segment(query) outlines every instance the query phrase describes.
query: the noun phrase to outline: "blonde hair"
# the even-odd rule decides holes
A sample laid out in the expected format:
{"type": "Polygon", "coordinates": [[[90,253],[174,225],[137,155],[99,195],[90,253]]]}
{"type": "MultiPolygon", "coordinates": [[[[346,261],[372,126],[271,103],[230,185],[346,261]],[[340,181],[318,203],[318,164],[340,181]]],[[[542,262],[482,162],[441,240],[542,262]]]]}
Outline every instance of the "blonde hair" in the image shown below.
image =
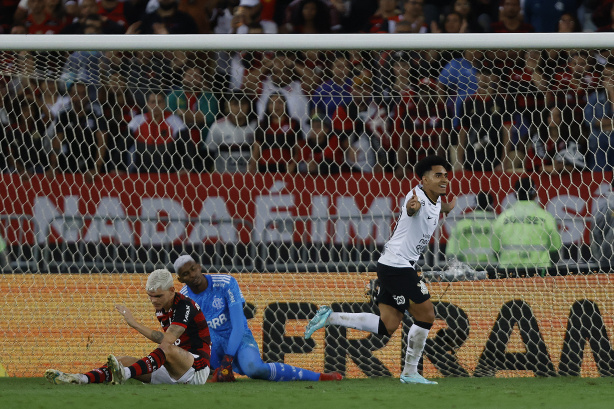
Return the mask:
{"type": "Polygon", "coordinates": [[[160,290],[164,291],[169,289],[174,285],[172,275],[167,269],[157,269],[152,272],[149,276],[147,280],[146,287],[146,291],[156,291],[160,290]]]}

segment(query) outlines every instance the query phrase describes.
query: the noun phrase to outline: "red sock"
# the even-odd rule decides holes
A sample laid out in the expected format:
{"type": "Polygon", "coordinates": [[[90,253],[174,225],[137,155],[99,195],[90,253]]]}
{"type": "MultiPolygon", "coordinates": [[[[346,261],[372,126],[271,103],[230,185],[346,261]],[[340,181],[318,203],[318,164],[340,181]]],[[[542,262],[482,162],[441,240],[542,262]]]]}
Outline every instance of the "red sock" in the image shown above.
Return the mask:
{"type": "Polygon", "coordinates": [[[90,383],[103,383],[111,381],[111,374],[106,365],[98,369],[95,369],[89,372],[85,373],[90,383]]]}
{"type": "Polygon", "coordinates": [[[132,379],[133,378],[144,374],[148,374],[153,372],[159,368],[165,363],[166,359],[164,351],[158,348],[145,357],[139,360],[132,365],[128,367],[130,371],[132,379]]]}
{"type": "Polygon", "coordinates": [[[319,379],[319,381],[339,381],[343,379],[342,375],[340,373],[336,372],[332,372],[330,373],[321,373],[319,379]]]}

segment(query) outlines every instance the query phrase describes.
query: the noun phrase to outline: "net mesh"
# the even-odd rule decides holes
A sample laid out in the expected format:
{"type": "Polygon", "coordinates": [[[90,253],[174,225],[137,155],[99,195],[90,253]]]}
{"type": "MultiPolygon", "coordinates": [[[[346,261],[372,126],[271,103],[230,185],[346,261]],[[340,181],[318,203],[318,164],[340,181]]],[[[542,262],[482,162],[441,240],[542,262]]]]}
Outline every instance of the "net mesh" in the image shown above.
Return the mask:
{"type": "Polygon", "coordinates": [[[336,311],[378,311],[372,301],[376,262],[393,228],[405,196],[418,182],[412,167],[430,153],[447,157],[454,170],[447,200],[458,196],[456,208],[443,218],[418,265],[429,285],[437,316],[421,365],[426,376],[612,375],[614,364],[609,335],[613,327],[612,282],[608,275],[612,260],[614,202],[609,198],[614,160],[612,132],[614,68],[609,50],[577,50],[199,51],[76,51],[0,52],[0,169],[2,274],[0,304],[8,316],[7,328],[0,337],[0,364],[12,376],[40,376],[45,368],[62,366],[72,371],[89,370],[109,353],[144,354],[150,347],[112,315],[113,302],[127,302],[145,323],[156,325],[143,293],[144,272],[167,266],[180,254],[190,254],[210,272],[234,273],[249,304],[246,312],[266,362],[282,361],[315,370],[338,370],[350,377],[399,375],[411,317],[391,339],[333,326],[315,334],[312,340],[303,340],[303,327],[321,304],[331,304],[336,311]],[[516,183],[526,176],[533,180],[523,193],[535,198],[553,220],[534,219],[533,229],[496,227],[501,214],[516,203],[516,183]],[[497,255],[493,250],[495,233],[504,236],[497,255]]]}

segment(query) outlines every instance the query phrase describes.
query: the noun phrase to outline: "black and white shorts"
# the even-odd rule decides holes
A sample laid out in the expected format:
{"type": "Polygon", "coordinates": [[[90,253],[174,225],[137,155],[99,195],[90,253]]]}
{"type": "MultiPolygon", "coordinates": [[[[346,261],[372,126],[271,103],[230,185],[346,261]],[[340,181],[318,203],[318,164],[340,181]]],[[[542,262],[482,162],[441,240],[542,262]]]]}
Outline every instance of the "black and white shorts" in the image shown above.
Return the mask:
{"type": "Polygon", "coordinates": [[[408,309],[410,300],[417,305],[430,299],[430,295],[428,289],[425,284],[414,269],[409,267],[405,268],[393,267],[378,263],[377,266],[377,273],[379,281],[379,290],[376,299],[377,304],[383,303],[389,305],[402,312],[408,309]]]}

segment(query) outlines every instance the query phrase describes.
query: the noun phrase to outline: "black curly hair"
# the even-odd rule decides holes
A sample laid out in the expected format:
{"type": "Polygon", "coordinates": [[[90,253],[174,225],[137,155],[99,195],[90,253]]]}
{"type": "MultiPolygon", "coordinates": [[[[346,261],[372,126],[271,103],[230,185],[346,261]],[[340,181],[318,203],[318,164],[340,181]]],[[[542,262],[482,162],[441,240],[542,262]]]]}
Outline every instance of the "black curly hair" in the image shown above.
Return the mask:
{"type": "Polygon", "coordinates": [[[422,178],[425,173],[431,170],[435,166],[443,166],[447,171],[451,171],[451,166],[445,158],[441,156],[436,155],[432,155],[424,158],[417,163],[414,169],[418,177],[422,178]]]}

